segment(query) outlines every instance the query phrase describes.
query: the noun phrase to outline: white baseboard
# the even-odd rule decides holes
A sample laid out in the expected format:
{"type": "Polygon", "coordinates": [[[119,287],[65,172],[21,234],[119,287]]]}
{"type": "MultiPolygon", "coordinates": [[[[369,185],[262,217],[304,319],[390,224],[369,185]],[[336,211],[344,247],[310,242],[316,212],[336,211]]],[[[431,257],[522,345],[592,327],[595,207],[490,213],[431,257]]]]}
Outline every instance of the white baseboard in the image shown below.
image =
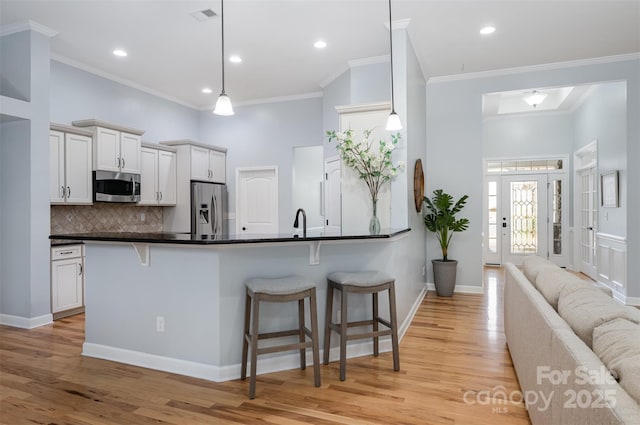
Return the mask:
{"type": "MultiPolygon", "coordinates": [[[[107,360],[203,379],[216,382],[221,382],[240,378],[241,365],[237,364],[225,366],[218,366],[178,359],[102,345],[84,342],[82,355],[107,360]]],[[[257,367],[257,375],[294,369],[299,367],[299,353],[291,353],[282,355],[264,358],[260,358],[257,367]]],[[[367,341],[347,345],[347,358],[353,358],[373,354],[373,341],[367,341]]],[[[427,292],[426,286],[421,292],[414,303],[407,317],[399,327],[399,340],[401,340],[408,329],[427,292]]],[[[379,352],[385,352],[391,351],[391,342],[389,337],[380,339],[379,352]]],[[[339,347],[333,347],[330,351],[330,360],[339,360],[339,347]]],[[[313,365],[312,353],[307,349],[307,367],[313,365]]],[[[323,356],[323,350],[320,348],[320,360],[323,356]]]]}
{"type": "MultiPolygon", "coordinates": [[[[454,293],[478,294],[483,294],[484,290],[482,286],[462,285],[455,285],[454,289],[454,293]]],[[[435,283],[427,283],[427,289],[430,291],[435,291],[435,283]]]]}
{"type": "Polygon", "coordinates": [[[0,314],[0,325],[5,325],[13,327],[28,329],[32,329],[38,327],[51,324],[53,323],[53,314],[47,314],[32,318],[29,318],[18,316],[4,314],[0,314]]]}

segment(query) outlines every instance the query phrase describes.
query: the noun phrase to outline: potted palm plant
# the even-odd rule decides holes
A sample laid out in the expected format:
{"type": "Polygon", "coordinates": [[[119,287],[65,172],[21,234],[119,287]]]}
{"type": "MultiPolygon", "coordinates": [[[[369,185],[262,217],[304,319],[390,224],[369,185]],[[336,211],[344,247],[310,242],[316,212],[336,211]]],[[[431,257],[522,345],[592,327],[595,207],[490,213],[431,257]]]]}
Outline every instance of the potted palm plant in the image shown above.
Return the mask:
{"type": "Polygon", "coordinates": [[[442,260],[432,260],[434,272],[434,280],[437,296],[451,296],[454,290],[456,278],[457,261],[448,259],[448,251],[451,239],[454,232],[461,232],[467,229],[470,223],[467,218],[456,218],[456,214],[462,210],[466,203],[468,195],[462,196],[457,202],[453,203],[453,197],[440,189],[433,191],[433,198],[424,197],[423,201],[427,208],[424,218],[424,222],[428,230],[435,233],[439,242],[442,252],[442,260]]]}

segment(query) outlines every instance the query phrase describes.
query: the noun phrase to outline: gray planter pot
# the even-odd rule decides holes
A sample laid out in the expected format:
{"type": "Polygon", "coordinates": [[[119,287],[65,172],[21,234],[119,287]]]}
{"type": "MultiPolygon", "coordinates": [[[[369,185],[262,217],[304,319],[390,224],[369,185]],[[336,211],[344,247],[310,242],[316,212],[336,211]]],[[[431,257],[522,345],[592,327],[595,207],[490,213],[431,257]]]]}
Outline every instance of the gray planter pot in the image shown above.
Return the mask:
{"type": "Polygon", "coordinates": [[[456,280],[457,260],[450,260],[446,261],[440,260],[432,260],[434,275],[434,281],[437,295],[443,297],[451,297],[454,291],[456,280]]]}

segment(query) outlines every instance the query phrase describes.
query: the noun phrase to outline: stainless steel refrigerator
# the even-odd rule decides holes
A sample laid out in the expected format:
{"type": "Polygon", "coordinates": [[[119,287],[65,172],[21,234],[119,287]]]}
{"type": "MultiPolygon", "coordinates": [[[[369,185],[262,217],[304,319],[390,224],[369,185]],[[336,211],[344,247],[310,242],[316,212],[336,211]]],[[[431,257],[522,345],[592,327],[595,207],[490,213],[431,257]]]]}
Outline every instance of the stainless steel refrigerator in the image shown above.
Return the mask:
{"type": "Polygon", "coordinates": [[[191,233],[198,238],[217,239],[221,236],[227,234],[226,222],[227,214],[227,189],[225,184],[191,181],[191,233]]]}

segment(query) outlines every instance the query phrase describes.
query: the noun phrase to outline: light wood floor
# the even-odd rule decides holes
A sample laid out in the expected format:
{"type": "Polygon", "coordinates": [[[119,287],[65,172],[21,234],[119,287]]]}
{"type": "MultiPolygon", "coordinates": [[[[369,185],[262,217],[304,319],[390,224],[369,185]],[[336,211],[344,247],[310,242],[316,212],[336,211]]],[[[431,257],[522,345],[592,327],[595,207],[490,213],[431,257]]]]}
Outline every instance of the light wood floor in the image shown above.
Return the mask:
{"type": "Polygon", "coordinates": [[[411,326],[400,345],[401,372],[393,372],[391,353],[348,360],[346,381],[339,382],[339,368],[336,362],[322,368],[322,388],[313,387],[313,367],[258,376],[256,400],[247,400],[248,380],[217,383],[80,356],[84,333],[84,324],[82,315],[56,321],[53,325],[27,330],[0,326],[0,423],[9,425],[30,424],[288,424],[529,424],[528,416],[522,403],[505,402],[504,397],[519,388],[505,342],[502,321],[502,269],[489,267],[484,273],[485,295],[456,294],[451,298],[439,298],[432,291],[425,298],[411,326]],[[477,397],[482,390],[496,398],[477,397]]]}

